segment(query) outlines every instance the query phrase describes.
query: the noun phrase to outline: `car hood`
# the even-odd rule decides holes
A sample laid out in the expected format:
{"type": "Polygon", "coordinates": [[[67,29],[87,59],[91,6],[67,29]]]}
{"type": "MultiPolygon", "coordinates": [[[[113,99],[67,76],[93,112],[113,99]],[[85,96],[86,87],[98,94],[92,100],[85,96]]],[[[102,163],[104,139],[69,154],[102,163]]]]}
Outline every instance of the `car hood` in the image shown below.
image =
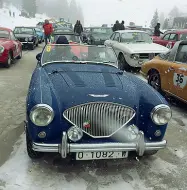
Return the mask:
{"type": "Polygon", "coordinates": [[[16,34],[14,35],[18,38],[26,38],[33,37],[33,35],[29,34],[16,34]]]}
{"type": "Polygon", "coordinates": [[[168,51],[168,48],[165,47],[161,45],[153,43],[143,43],[129,44],[123,43],[122,45],[128,49],[130,49],[128,50],[132,53],[162,53],[168,51]]]}
{"type": "Polygon", "coordinates": [[[114,102],[126,105],[130,107],[135,108],[139,104],[139,100],[138,95],[136,92],[136,86],[129,80],[127,76],[123,76],[123,73],[117,69],[113,67],[100,66],[90,65],[71,65],[69,64],[65,66],[63,65],[60,69],[58,66],[58,70],[63,70],[63,72],[53,74],[49,74],[52,70],[56,70],[53,65],[49,65],[45,66],[45,70],[49,78],[50,82],[50,86],[54,91],[55,95],[59,101],[59,106],[62,112],[63,111],[68,108],[73,106],[89,102],[101,101],[110,102],[114,102]],[[116,74],[119,72],[120,74],[116,74]]]}
{"type": "Polygon", "coordinates": [[[10,39],[0,38],[0,45],[2,45],[9,41],[11,40],[8,40],[10,39]]]}

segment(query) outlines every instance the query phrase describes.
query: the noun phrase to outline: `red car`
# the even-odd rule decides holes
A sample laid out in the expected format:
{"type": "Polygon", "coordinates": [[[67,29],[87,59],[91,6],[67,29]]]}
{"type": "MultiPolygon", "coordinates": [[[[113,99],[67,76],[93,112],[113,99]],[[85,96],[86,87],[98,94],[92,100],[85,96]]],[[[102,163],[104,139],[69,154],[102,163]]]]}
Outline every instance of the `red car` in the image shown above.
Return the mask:
{"type": "Polygon", "coordinates": [[[7,28],[0,27],[0,63],[2,64],[6,67],[10,67],[10,66],[14,59],[21,59],[22,55],[22,44],[18,41],[14,35],[12,30],[7,28]]]}
{"type": "Polygon", "coordinates": [[[178,41],[183,40],[187,40],[187,29],[182,29],[184,30],[180,30],[170,31],[166,33],[161,37],[153,38],[153,42],[167,47],[167,48],[171,48],[169,49],[173,48],[173,47],[177,40],[178,41]]]}

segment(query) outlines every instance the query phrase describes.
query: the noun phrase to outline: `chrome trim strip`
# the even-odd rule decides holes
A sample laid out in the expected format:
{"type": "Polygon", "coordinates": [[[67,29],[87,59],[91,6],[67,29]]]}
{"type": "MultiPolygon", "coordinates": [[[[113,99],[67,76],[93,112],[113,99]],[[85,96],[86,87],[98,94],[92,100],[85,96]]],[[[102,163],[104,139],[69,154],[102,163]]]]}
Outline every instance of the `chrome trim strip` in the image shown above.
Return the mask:
{"type": "MultiPolygon", "coordinates": [[[[105,136],[98,136],[102,133],[100,128],[100,131],[98,131],[98,135],[97,136],[94,136],[90,134],[86,131],[81,128],[83,127],[79,126],[78,127],[83,130],[84,133],[88,135],[93,138],[108,138],[112,136],[120,130],[125,126],[135,117],[136,113],[136,112],[133,108],[123,105],[117,103],[109,102],[102,102],[98,101],[100,102],[91,102],[71,107],[67,109],[63,112],[63,117],[69,122],[73,125],[78,126],[75,123],[73,123],[69,118],[68,120],[69,114],[68,112],[66,116],[65,113],[66,112],[70,109],[73,109],[78,108],[82,106],[84,106],[83,109],[82,107],[83,112],[87,113],[86,110],[90,113],[92,111],[93,113],[93,106],[98,108],[99,104],[103,104],[102,107],[104,107],[104,104],[108,104],[114,106],[114,105],[119,106],[125,108],[125,109],[127,114],[128,113],[130,112],[129,110],[130,110],[134,112],[132,116],[122,125],[117,130],[113,132],[109,135],[105,136]],[[92,110],[85,109],[85,106],[87,107],[91,104],[93,104],[93,105],[90,109],[92,110]],[[128,111],[126,109],[129,109],[128,111]]],[[[109,126],[111,125],[110,121],[103,121],[103,120],[101,121],[104,126],[104,124],[107,125],[103,122],[107,122],[108,127],[109,126]]],[[[74,115],[76,115],[75,110],[73,110],[74,115]]],[[[115,125],[115,121],[113,121],[112,124],[115,125]]],[[[119,109],[121,114],[122,110],[120,109],[119,109]]],[[[76,120],[78,121],[78,119],[76,116],[76,120]]],[[[93,132],[94,128],[91,132],[92,134],[93,132]]],[[[82,115],[81,118],[82,119],[83,119],[82,115]]],[[[79,109],[78,112],[79,114],[79,109]]],[[[117,114],[116,112],[115,114],[117,114]]],[[[101,116],[101,113],[100,114],[101,116]]],[[[119,116],[119,113],[118,114],[119,116]]]]}
{"type": "Polygon", "coordinates": [[[33,44],[33,42],[19,42],[22,44],[33,44]]]}
{"type": "Polygon", "coordinates": [[[185,99],[179,97],[172,93],[166,90],[162,90],[165,92],[172,95],[173,96],[177,98],[182,101],[187,102],[187,100],[183,100],[185,99]]]}
{"type": "Polygon", "coordinates": [[[139,156],[143,156],[143,155],[145,151],[158,150],[165,148],[167,144],[167,140],[163,140],[159,142],[145,142],[144,139],[144,133],[140,130],[138,139],[136,142],[118,143],[106,143],[86,144],[79,144],[75,143],[69,144],[67,140],[67,136],[66,132],[63,132],[62,141],[62,145],[60,144],[51,144],[37,143],[33,142],[32,147],[34,151],[43,152],[53,152],[60,153],[62,157],[62,158],[66,158],[68,153],[87,152],[92,152],[105,151],[103,152],[110,151],[135,151],[137,152],[139,156]]]}

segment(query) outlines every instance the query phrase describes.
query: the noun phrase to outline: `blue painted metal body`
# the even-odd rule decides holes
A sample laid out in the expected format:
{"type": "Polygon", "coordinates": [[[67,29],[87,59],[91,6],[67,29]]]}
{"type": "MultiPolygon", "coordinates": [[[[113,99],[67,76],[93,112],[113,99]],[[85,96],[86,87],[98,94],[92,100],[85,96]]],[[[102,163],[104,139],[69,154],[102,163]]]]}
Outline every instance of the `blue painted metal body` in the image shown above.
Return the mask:
{"type": "MultiPolygon", "coordinates": [[[[153,123],[150,116],[151,111],[156,105],[163,104],[167,104],[166,100],[156,91],[146,83],[130,73],[126,73],[120,74],[120,70],[111,66],[105,65],[81,64],[54,63],[43,66],[37,66],[33,73],[30,84],[27,98],[26,113],[28,124],[28,130],[31,137],[34,142],[55,143],[61,143],[62,132],[68,130],[71,126],[71,124],[63,118],[63,111],[73,106],[89,102],[102,101],[119,103],[134,108],[136,111],[136,115],[131,122],[137,125],[145,134],[147,141],[160,141],[163,139],[167,126],[168,125],[158,126],[153,123]],[[35,104],[47,104],[53,108],[55,113],[54,121],[46,127],[39,127],[34,125],[29,118],[30,111],[35,104]],[[104,98],[98,97],[92,97],[88,94],[109,94],[109,96],[104,98]],[[37,134],[42,131],[45,131],[47,135],[45,139],[40,139],[37,134]],[[159,128],[163,134],[157,138],[154,134],[159,128]],[[55,70],[60,70],[64,72],[52,74],[48,74],[55,70]]],[[[94,139],[84,134],[83,139],[77,143],[85,143],[111,142],[115,141],[111,138],[101,139],[94,139]]]]}
{"type": "Polygon", "coordinates": [[[40,40],[43,41],[44,39],[44,33],[41,29],[41,31],[36,31],[37,34],[40,40]]]}

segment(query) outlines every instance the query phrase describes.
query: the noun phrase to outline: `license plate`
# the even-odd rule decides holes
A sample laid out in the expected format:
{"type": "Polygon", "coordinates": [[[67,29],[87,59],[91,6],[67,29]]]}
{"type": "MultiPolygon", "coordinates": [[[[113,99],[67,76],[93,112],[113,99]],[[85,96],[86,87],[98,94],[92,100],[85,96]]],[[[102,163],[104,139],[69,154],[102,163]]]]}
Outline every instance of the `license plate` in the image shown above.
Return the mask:
{"type": "Polygon", "coordinates": [[[112,152],[80,152],[76,153],[76,160],[92,160],[107,159],[114,159],[127,158],[128,156],[128,152],[116,152],[110,151],[112,152]]]}

